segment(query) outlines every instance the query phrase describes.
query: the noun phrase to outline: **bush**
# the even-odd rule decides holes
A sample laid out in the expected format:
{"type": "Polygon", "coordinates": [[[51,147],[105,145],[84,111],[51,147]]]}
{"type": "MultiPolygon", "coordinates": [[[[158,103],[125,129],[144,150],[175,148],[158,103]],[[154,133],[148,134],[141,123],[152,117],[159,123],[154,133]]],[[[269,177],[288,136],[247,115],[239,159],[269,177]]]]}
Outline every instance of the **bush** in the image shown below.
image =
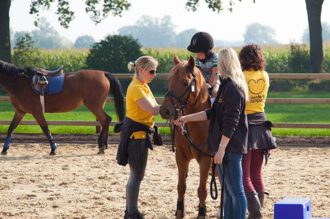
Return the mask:
{"type": "Polygon", "coordinates": [[[292,80],[271,80],[269,90],[271,92],[289,91],[293,90],[294,86],[294,84],[292,80]]]}
{"type": "Polygon", "coordinates": [[[330,73],[330,50],[326,51],[328,50],[325,50],[324,59],[323,66],[324,72],[326,72],[330,73]]]}
{"type": "Polygon", "coordinates": [[[310,64],[309,51],[306,46],[307,45],[291,44],[290,46],[289,65],[289,72],[294,73],[306,73],[310,72],[311,69],[310,64]]]}
{"type": "Polygon", "coordinates": [[[289,72],[289,70],[288,61],[289,57],[287,52],[280,51],[282,52],[268,50],[270,51],[268,51],[264,52],[264,56],[266,60],[266,71],[270,73],[285,73],[289,72]]]}
{"type": "Polygon", "coordinates": [[[26,34],[20,37],[19,37],[15,43],[16,47],[15,45],[13,56],[13,63],[18,66],[23,67],[33,66],[41,62],[41,57],[40,50],[34,47],[35,43],[32,39],[32,37],[28,34],[26,34]]]}
{"type": "Polygon", "coordinates": [[[309,86],[309,90],[315,92],[313,91],[322,92],[328,92],[326,91],[330,92],[330,80],[324,80],[322,81],[312,81],[309,86]]]}
{"type": "Polygon", "coordinates": [[[45,50],[41,50],[41,54],[42,58],[41,62],[38,65],[38,67],[53,70],[57,68],[62,65],[63,65],[64,72],[70,72],[88,68],[87,67],[86,64],[86,59],[89,53],[89,50],[85,49],[53,49],[49,50],[43,49],[45,50]]]}
{"type": "Polygon", "coordinates": [[[108,71],[114,73],[119,73],[128,72],[127,65],[129,61],[135,60],[142,55],[141,46],[138,41],[130,36],[109,35],[103,40],[99,42],[94,44],[91,49],[86,61],[88,68],[108,71]]]}

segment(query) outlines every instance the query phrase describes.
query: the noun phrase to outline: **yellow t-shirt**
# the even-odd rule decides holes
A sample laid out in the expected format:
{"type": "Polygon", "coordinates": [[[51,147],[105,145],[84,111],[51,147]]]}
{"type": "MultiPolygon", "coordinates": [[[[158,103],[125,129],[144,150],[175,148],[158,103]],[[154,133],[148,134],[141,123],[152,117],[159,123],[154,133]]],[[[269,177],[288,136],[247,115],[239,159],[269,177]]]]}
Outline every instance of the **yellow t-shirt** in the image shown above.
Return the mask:
{"type": "MultiPolygon", "coordinates": [[[[157,104],[156,100],[151,91],[147,83],[141,83],[135,76],[132,81],[128,87],[126,97],[126,116],[136,122],[144,124],[150,127],[153,127],[154,123],[154,116],[147,112],[143,110],[138,106],[136,102],[142,98],[146,98],[153,106],[157,106],[157,104]]],[[[146,133],[143,131],[137,131],[139,132],[134,132],[132,136],[130,136],[136,139],[143,139],[146,137],[146,133]]]]}
{"type": "Polygon", "coordinates": [[[267,72],[265,71],[260,71],[248,70],[250,71],[245,71],[243,72],[245,77],[246,82],[248,86],[249,92],[249,100],[246,105],[246,112],[247,114],[251,114],[260,112],[264,112],[265,102],[266,102],[269,86],[269,77],[267,72]]]}

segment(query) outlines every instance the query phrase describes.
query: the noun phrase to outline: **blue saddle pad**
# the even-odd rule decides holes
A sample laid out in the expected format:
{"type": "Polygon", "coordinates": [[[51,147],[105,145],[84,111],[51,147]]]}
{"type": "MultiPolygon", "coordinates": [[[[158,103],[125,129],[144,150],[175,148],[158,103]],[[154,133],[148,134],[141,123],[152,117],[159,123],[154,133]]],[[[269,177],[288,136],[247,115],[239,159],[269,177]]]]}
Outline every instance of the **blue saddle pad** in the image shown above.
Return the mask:
{"type": "Polygon", "coordinates": [[[45,95],[50,95],[60,93],[62,91],[64,82],[64,74],[61,74],[61,75],[53,77],[47,78],[48,82],[48,85],[45,90],[45,95]]]}

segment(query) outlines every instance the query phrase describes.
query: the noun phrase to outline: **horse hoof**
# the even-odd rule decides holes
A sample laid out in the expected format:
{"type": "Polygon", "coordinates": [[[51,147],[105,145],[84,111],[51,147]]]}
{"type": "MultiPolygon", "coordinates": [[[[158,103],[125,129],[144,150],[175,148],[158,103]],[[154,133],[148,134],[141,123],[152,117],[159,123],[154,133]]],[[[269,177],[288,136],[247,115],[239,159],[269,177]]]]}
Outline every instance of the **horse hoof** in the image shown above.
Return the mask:
{"type": "Polygon", "coordinates": [[[55,151],[51,151],[49,155],[53,156],[57,154],[56,153],[55,151]]]}
{"type": "Polygon", "coordinates": [[[206,217],[206,206],[202,207],[199,207],[199,212],[197,218],[198,219],[205,219],[206,217]]]}
{"type": "Polygon", "coordinates": [[[1,155],[7,155],[7,150],[2,150],[1,155]]]}
{"type": "Polygon", "coordinates": [[[98,154],[104,154],[105,152],[106,146],[104,145],[100,147],[99,148],[98,154]]]}

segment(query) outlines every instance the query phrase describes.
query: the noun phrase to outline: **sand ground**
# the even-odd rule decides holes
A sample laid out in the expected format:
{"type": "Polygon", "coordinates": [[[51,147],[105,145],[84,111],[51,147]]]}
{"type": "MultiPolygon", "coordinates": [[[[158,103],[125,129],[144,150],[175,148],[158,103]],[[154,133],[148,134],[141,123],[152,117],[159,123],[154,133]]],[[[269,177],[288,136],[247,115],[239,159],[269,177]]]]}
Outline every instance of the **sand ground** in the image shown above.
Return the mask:
{"type": "MultiPolygon", "coordinates": [[[[0,218],[118,218],[122,218],[125,207],[125,188],[128,176],[128,168],[117,165],[115,159],[116,145],[110,145],[105,155],[96,155],[97,149],[95,144],[60,144],[56,156],[48,156],[49,148],[47,144],[23,143],[13,143],[7,156],[0,156],[0,218]]],[[[312,202],[313,217],[330,217],[330,147],[282,147],[273,151],[268,164],[264,168],[264,180],[270,196],[266,199],[265,214],[266,219],[273,219],[273,204],[285,197],[309,197],[312,202]]],[[[176,203],[176,196],[177,170],[174,157],[174,153],[170,151],[170,146],[158,146],[149,155],[147,170],[141,188],[139,205],[146,218],[154,218],[159,219],[174,218],[176,203]]],[[[186,218],[196,218],[198,202],[197,192],[199,173],[197,162],[193,161],[190,163],[185,204],[186,208],[186,218]]],[[[219,200],[215,201],[208,196],[207,201],[208,218],[215,218],[216,208],[219,204],[219,200]]]]}

